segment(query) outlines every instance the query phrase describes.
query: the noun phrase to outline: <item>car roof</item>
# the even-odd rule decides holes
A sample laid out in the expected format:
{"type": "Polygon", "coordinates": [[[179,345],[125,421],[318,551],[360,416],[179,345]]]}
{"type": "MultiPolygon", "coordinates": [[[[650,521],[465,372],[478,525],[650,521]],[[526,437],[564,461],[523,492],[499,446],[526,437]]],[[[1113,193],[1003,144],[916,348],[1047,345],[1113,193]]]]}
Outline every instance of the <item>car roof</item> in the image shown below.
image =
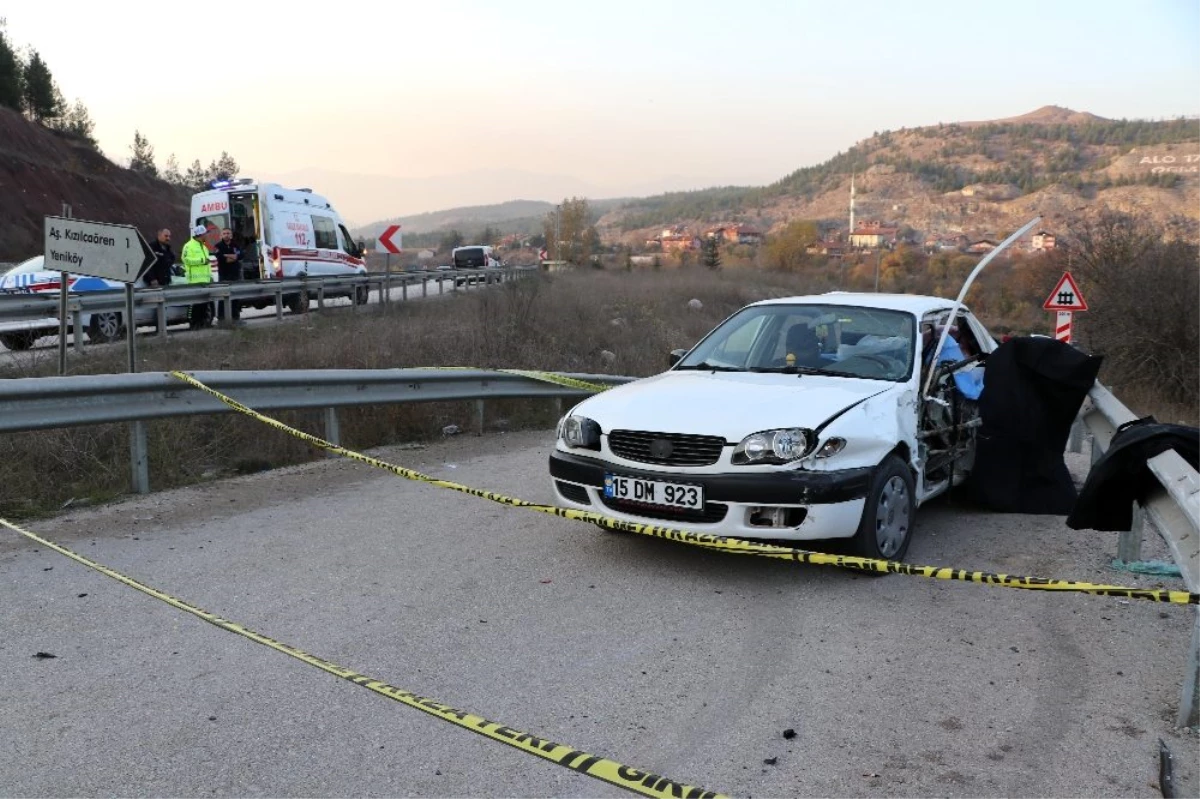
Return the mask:
{"type": "MultiPolygon", "coordinates": [[[[895,310],[920,315],[950,308],[955,301],[948,299],[923,295],[832,291],[824,294],[774,298],[760,301],[752,304],[759,305],[815,304],[851,306],[895,310]]],[[[964,304],[963,309],[968,310],[964,304]]]]}
{"type": "Polygon", "coordinates": [[[33,272],[44,271],[44,255],[37,255],[22,262],[8,270],[3,274],[23,274],[33,272]]]}

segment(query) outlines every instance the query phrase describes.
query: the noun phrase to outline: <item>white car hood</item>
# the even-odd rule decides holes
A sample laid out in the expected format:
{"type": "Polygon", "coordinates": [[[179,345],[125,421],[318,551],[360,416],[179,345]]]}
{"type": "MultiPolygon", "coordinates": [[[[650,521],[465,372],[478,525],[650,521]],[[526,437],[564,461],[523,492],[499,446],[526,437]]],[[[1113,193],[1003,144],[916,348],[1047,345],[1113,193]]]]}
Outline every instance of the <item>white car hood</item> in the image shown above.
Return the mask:
{"type": "Polygon", "coordinates": [[[753,432],[782,427],[817,427],[839,412],[867,398],[892,389],[901,390],[904,384],[887,381],[815,375],[673,371],[607,390],[583,402],[573,413],[596,420],[605,434],[615,429],[718,436],[735,443],[753,432]]]}

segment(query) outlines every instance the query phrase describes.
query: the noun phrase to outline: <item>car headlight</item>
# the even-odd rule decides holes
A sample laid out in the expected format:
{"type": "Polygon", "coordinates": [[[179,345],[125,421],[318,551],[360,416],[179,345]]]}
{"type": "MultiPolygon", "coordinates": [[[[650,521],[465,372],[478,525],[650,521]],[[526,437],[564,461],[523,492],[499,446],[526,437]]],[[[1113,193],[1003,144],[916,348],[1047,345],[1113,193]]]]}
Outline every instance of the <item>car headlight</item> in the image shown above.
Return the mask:
{"type": "Polygon", "coordinates": [[[746,437],[735,448],[732,458],[732,464],[782,464],[800,459],[808,453],[810,443],[815,438],[810,431],[799,428],[785,428],[758,432],[746,437]]]}
{"type": "Polygon", "coordinates": [[[562,420],[560,427],[560,438],[568,447],[583,448],[599,451],[601,430],[598,424],[593,420],[583,416],[569,415],[562,420]]]}

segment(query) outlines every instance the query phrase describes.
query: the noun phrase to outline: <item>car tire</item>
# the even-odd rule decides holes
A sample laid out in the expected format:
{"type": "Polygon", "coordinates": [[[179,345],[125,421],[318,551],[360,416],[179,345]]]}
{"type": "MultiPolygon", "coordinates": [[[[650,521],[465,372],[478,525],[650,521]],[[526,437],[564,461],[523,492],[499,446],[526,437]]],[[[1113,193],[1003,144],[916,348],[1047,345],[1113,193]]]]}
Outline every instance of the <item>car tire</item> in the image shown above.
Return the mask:
{"type": "MultiPolygon", "coordinates": [[[[884,459],[874,473],[859,527],[853,539],[854,554],[868,558],[897,561],[903,559],[911,541],[916,508],[913,476],[907,465],[897,455],[891,454],[884,459]]],[[[866,572],[872,574],[883,574],[883,572],[866,572]]]]}
{"type": "Polygon", "coordinates": [[[115,312],[93,313],[89,320],[87,331],[90,343],[109,343],[119,340],[124,337],[125,331],[122,321],[122,314],[115,312]]]}
{"type": "Polygon", "coordinates": [[[31,348],[40,335],[37,331],[23,331],[21,332],[11,333],[0,335],[0,341],[7,349],[15,351],[22,351],[31,348]]]}
{"type": "Polygon", "coordinates": [[[285,303],[290,312],[294,314],[302,314],[308,312],[310,301],[307,292],[302,291],[296,294],[288,295],[285,299],[285,303]]]}
{"type": "Polygon", "coordinates": [[[353,303],[357,305],[365,305],[369,303],[370,290],[369,286],[356,286],[354,290],[353,303]]]}

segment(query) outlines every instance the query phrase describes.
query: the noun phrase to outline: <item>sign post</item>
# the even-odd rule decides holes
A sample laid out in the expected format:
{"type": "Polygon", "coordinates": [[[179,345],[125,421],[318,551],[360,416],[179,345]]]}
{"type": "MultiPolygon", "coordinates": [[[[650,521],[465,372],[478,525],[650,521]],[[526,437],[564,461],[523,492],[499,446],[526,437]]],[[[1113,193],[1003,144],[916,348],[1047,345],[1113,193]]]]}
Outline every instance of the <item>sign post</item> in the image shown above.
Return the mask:
{"type": "MultiPolygon", "coordinates": [[[[125,323],[129,372],[136,372],[136,324],[134,312],[134,286],[155,261],[155,253],[134,226],[77,220],[72,218],[46,216],[44,222],[44,258],[47,266],[56,266],[61,270],[60,301],[60,373],[65,372],[66,303],[70,273],[97,277],[125,283],[125,323]]],[[[130,438],[133,490],[141,495],[149,492],[148,464],[145,422],[135,421],[131,423],[130,438]]]]}
{"type": "Polygon", "coordinates": [[[385,282],[385,299],[390,302],[390,257],[393,253],[398,254],[402,252],[402,240],[401,225],[389,225],[378,237],[375,248],[377,252],[385,252],[385,268],[387,275],[385,282]]]}
{"type": "Polygon", "coordinates": [[[1070,344],[1072,340],[1073,311],[1088,311],[1088,306],[1070,272],[1065,272],[1043,304],[1044,309],[1057,312],[1054,339],[1070,344]]]}
{"type": "MultiPolygon", "coordinates": [[[[133,311],[133,287],[155,260],[155,255],[137,229],[133,226],[78,220],[72,218],[47,216],[44,221],[44,256],[46,265],[59,267],[63,277],[60,288],[60,353],[65,354],[63,346],[66,336],[66,297],[69,286],[69,273],[92,276],[125,283],[126,305],[126,325],[130,373],[136,371],[136,326],[133,311]]],[[[60,357],[60,371],[65,371],[65,364],[60,357]]]]}

